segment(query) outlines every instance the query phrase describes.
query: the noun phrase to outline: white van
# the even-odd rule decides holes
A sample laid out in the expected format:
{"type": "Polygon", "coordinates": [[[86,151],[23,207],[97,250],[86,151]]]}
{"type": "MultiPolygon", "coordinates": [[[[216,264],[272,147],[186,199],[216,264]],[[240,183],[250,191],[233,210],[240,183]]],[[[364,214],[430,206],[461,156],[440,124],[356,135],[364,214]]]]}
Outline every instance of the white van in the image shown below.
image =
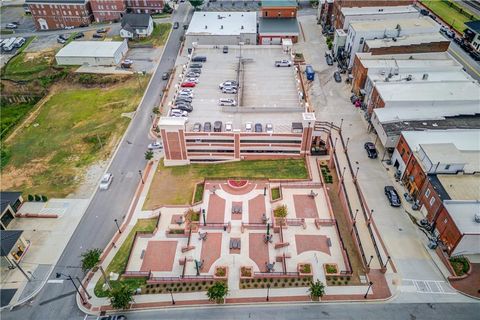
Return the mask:
{"type": "Polygon", "coordinates": [[[23,46],[26,40],[22,37],[18,37],[14,42],[13,46],[17,48],[19,48],[23,46]]]}
{"type": "Polygon", "coordinates": [[[2,50],[8,52],[12,51],[14,47],[14,43],[16,39],[15,36],[4,41],[3,45],[2,50]]]}

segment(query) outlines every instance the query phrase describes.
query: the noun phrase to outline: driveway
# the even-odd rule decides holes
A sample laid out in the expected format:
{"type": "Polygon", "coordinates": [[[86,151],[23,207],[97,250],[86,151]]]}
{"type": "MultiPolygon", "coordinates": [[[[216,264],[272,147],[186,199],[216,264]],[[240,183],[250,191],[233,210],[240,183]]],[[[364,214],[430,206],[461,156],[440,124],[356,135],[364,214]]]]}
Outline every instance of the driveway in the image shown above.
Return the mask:
{"type": "Polygon", "coordinates": [[[31,15],[26,15],[22,6],[18,7],[2,7],[0,14],[1,28],[4,29],[6,24],[14,22],[19,23],[18,27],[15,31],[15,33],[30,32],[35,31],[34,23],[31,15]]]}
{"type": "Polygon", "coordinates": [[[134,62],[131,68],[135,71],[141,72],[145,71],[148,73],[153,73],[154,69],[160,58],[164,47],[159,47],[157,48],[131,48],[128,52],[126,58],[130,59],[134,62]]]}

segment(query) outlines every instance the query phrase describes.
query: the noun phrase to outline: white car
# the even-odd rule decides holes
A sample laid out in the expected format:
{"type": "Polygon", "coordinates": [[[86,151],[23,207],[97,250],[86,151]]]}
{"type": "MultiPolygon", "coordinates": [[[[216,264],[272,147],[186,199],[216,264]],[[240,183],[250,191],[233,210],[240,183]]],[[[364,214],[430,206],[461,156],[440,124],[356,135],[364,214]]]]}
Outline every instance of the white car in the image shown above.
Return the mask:
{"type": "Polygon", "coordinates": [[[266,134],[267,133],[273,133],[273,124],[269,123],[267,123],[265,127],[266,134]]]}
{"type": "Polygon", "coordinates": [[[178,92],[184,92],[193,93],[193,89],[189,88],[183,88],[178,92]]]}
{"type": "Polygon", "coordinates": [[[229,94],[235,94],[237,93],[237,89],[233,87],[225,87],[222,89],[222,93],[229,94]]]}
{"type": "Polygon", "coordinates": [[[177,96],[178,97],[188,97],[193,98],[193,93],[185,92],[179,92],[177,96]]]}
{"type": "Polygon", "coordinates": [[[113,179],[113,174],[111,173],[106,173],[102,178],[100,182],[99,190],[107,190],[111,184],[113,179]]]}
{"type": "Polygon", "coordinates": [[[163,147],[163,146],[162,142],[156,141],[154,142],[149,144],[148,147],[149,150],[162,149],[163,147]]]}
{"type": "Polygon", "coordinates": [[[237,100],[228,98],[226,99],[219,99],[219,105],[222,106],[236,106],[236,101],[237,100]]]}
{"type": "Polygon", "coordinates": [[[67,26],[63,29],[69,30],[74,29],[74,26],[67,26]]]}
{"type": "Polygon", "coordinates": [[[252,122],[246,122],[245,127],[245,131],[248,132],[252,132],[253,124],[252,122]]]}
{"type": "Polygon", "coordinates": [[[188,116],[188,112],[187,111],[183,111],[178,109],[172,109],[170,113],[170,116],[175,117],[186,117],[188,116]]]}
{"type": "Polygon", "coordinates": [[[234,129],[233,128],[232,122],[226,122],[225,125],[225,132],[230,132],[234,129]]]}
{"type": "Polygon", "coordinates": [[[219,89],[223,89],[225,87],[233,87],[237,88],[238,86],[238,85],[237,81],[231,80],[227,80],[229,81],[225,81],[219,84],[219,89]]]}
{"type": "Polygon", "coordinates": [[[292,64],[292,62],[288,60],[277,60],[279,61],[275,61],[275,66],[278,67],[290,67],[292,64]]]}

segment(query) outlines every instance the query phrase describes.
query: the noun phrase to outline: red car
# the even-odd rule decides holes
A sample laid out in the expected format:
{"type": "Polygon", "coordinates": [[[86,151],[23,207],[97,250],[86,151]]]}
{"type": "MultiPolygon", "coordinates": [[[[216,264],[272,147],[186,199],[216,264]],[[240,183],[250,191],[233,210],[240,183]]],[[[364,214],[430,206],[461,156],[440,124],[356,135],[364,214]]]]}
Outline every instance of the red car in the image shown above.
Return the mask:
{"type": "Polygon", "coordinates": [[[181,84],[181,87],[195,87],[196,85],[196,83],[192,82],[185,82],[181,84]]]}

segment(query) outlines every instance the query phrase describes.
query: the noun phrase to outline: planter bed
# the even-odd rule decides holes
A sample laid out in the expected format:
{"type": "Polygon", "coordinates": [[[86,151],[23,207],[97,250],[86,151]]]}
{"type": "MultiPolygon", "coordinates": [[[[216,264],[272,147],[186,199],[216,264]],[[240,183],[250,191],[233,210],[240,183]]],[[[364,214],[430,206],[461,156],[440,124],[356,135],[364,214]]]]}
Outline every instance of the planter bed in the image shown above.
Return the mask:
{"type": "Polygon", "coordinates": [[[267,284],[270,284],[270,288],[277,288],[300,287],[308,287],[312,279],[312,276],[307,276],[303,277],[289,277],[267,278],[241,279],[240,282],[240,289],[262,289],[267,288],[267,284]]]}
{"type": "Polygon", "coordinates": [[[164,283],[148,284],[143,287],[141,294],[165,294],[170,293],[167,289],[171,289],[173,293],[198,292],[205,291],[218,280],[205,280],[203,281],[187,281],[168,283],[164,283]]]}

